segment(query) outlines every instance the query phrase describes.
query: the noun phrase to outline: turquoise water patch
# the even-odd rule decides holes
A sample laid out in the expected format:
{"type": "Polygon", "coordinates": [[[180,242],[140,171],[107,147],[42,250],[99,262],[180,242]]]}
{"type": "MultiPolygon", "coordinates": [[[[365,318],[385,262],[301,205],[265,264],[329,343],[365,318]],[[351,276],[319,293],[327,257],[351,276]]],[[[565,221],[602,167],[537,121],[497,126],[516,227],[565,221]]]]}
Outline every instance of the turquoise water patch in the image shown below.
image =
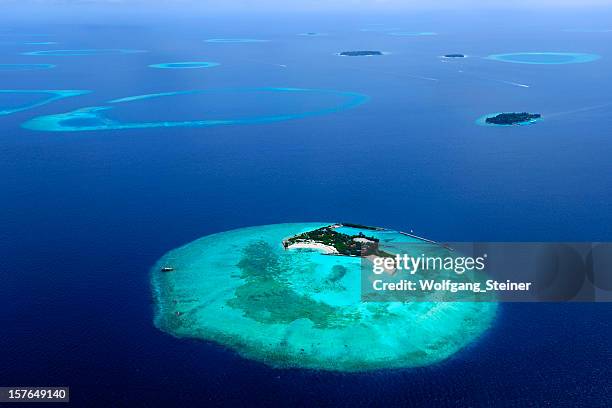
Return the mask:
{"type": "Polygon", "coordinates": [[[251,43],[268,42],[269,40],[260,39],[242,38],[212,38],[214,39],[209,39],[205,40],[205,42],[212,43],[251,43]]]}
{"type": "Polygon", "coordinates": [[[366,236],[373,237],[380,240],[380,249],[387,252],[394,253],[402,253],[406,246],[406,244],[415,243],[422,243],[424,240],[410,234],[386,229],[382,230],[375,230],[343,226],[342,226],[333,230],[337,232],[349,235],[358,235],[361,233],[366,236]]]}
{"type": "Polygon", "coordinates": [[[387,34],[395,36],[434,36],[439,35],[435,32],[392,32],[387,34]]]}
{"type": "Polygon", "coordinates": [[[382,230],[375,230],[363,228],[350,227],[346,226],[340,226],[342,227],[335,228],[334,231],[349,235],[358,235],[361,233],[367,236],[370,236],[379,239],[382,245],[396,243],[402,243],[421,242],[424,240],[416,238],[416,236],[396,231],[384,229],[382,230]]]}
{"type": "Polygon", "coordinates": [[[174,62],[172,63],[161,63],[149,65],[149,67],[153,68],[166,69],[191,69],[208,68],[218,66],[221,64],[214,62],[174,62]]]}
{"type": "Polygon", "coordinates": [[[34,70],[38,70],[51,69],[57,66],[53,64],[0,64],[0,71],[13,71],[34,70]]]}
{"type": "Polygon", "coordinates": [[[193,90],[140,95],[112,100],[101,106],[85,107],[71,112],[37,117],[25,122],[22,126],[28,129],[46,131],[82,131],[157,128],[200,127],[223,125],[252,124],[276,122],[334,113],[358,106],[366,102],[369,97],[357,93],[329,90],[290,88],[239,88],[229,89],[193,90]]]}
{"type": "MultiPolygon", "coordinates": [[[[178,338],[193,338],[216,342],[236,351],[243,357],[259,361],[274,367],[291,367],[353,372],[381,369],[425,366],[439,362],[453,355],[475,340],[492,325],[498,304],[485,302],[361,302],[361,259],[357,257],[327,255],[315,250],[282,248],[283,239],[328,225],[328,223],[294,223],[245,228],[206,236],[165,254],[151,270],[151,285],[154,301],[154,323],[157,328],[178,338]]],[[[388,240],[403,239],[397,232],[387,230],[388,240]]]]}
{"type": "Polygon", "coordinates": [[[22,53],[22,55],[35,56],[79,56],[102,55],[128,54],[139,53],[143,53],[148,51],[143,50],[123,49],[75,49],[71,50],[43,50],[27,52],[22,53]]]}
{"type": "Polygon", "coordinates": [[[47,42],[27,42],[24,44],[29,45],[53,45],[58,44],[57,42],[49,41],[47,42]]]}
{"type": "Polygon", "coordinates": [[[45,105],[57,100],[89,93],[89,91],[77,90],[0,90],[0,115],[7,115],[45,105]]]}
{"type": "Polygon", "coordinates": [[[482,116],[476,120],[476,124],[480,126],[495,127],[504,127],[525,126],[532,125],[542,121],[542,117],[523,122],[518,123],[514,124],[498,124],[488,123],[485,121],[489,118],[493,118],[503,113],[504,112],[497,112],[482,116]]]}
{"type": "Polygon", "coordinates": [[[602,57],[596,54],[578,53],[556,52],[527,52],[525,53],[517,53],[499,54],[489,55],[486,59],[504,62],[523,64],[551,65],[582,63],[592,62],[601,58],[602,57]]]}

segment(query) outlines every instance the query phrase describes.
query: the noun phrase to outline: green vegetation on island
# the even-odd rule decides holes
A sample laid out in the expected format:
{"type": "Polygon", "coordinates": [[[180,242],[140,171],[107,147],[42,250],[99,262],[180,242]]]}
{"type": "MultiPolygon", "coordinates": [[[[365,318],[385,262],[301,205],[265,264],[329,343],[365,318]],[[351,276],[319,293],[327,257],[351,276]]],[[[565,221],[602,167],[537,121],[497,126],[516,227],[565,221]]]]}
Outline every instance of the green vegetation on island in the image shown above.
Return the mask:
{"type": "Polygon", "coordinates": [[[364,51],[350,51],[340,52],[339,55],[342,56],[378,56],[383,55],[383,52],[379,51],[371,51],[368,50],[364,51]]]}
{"type": "Polygon", "coordinates": [[[453,53],[455,54],[447,54],[443,56],[446,58],[465,58],[465,55],[463,54],[453,53]]]}
{"type": "Polygon", "coordinates": [[[371,255],[382,256],[392,256],[379,249],[379,239],[366,235],[361,232],[355,235],[349,235],[335,231],[336,228],[344,226],[345,227],[362,228],[372,230],[379,230],[374,227],[364,227],[353,224],[337,224],[316,229],[312,231],[305,232],[283,240],[283,245],[286,249],[295,244],[305,243],[310,244],[318,244],[334,248],[339,255],[363,257],[371,255]]]}
{"type": "Polygon", "coordinates": [[[541,118],[541,114],[533,114],[525,112],[520,113],[501,113],[496,115],[492,117],[486,118],[486,123],[496,125],[510,125],[526,123],[531,122],[537,119],[541,118]]]}

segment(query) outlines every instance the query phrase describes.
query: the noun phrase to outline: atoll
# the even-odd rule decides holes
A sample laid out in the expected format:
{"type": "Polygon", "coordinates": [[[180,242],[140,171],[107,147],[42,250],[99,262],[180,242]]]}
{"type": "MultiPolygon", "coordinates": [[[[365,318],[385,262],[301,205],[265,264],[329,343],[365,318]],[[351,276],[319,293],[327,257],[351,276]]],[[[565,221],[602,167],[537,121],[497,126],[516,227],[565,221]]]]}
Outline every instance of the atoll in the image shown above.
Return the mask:
{"type": "Polygon", "coordinates": [[[511,63],[538,65],[556,65],[565,64],[586,63],[595,61],[601,58],[598,54],[594,54],[560,52],[526,52],[522,53],[495,54],[485,57],[490,60],[511,63]]]}
{"type": "Polygon", "coordinates": [[[361,105],[367,101],[369,97],[357,93],[328,90],[293,88],[260,88],[191,90],[140,95],[111,100],[102,105],[85,107],[69,112],[36,117],[26,122],[22,126],[27,129],[46,131],[82,131],[198,127],[207,127],[211,126],[268,123],[334,113],[361,105]],[[203,105],[215,108],[215,117],[210,113],[201,113],[203,105]],[[158,106],[157,111],[142,106],[153,104],[158,106]],[[237,111],[237,104],[243,105],[245,109],[237,111]],[[220,104],[226,109],[221,113],[220,104]],[[134,120],[138,116],[142,116],[141,120],[134,120]],[[199,109],[189,109],[196,105],[199,109]],[[242,113],[246,110],[254,114],[242,113]],[[184,109],[175,109],[182,105],[184,109]],[[129,119],[123,119],[126,115],[125,110],[129,119]]]}
{"type": "Polygon", "coordinates": [[[22,53],[22,55],[33,56],[86,56],[103,55],[126,54],[143,53],[148,51],[143,50],[123,49],[67,49],[65,50],[43,50],[27,52],[22,53]]]}
{"type": "MultiPolygon", "coordinates": [[[[364,229],[329,223],[295,223],[246,228],[209,235],[165,254],[151,269],[151,280],[155,309],[154,323],[159,329],[179,338],[192,338],[216,342],[247,358],[256,360],[274,367],[290,367],[352,372],[382,369],[424,366],[442,361],[474,341],[493,323],[498,305],[494,302],[363,302],[361,298],[361,257],[331,253],[316,245],[282,245],[295,237],[294,243],[302,242],[309,233],[330,228],[361,242],[378,240],[381,250],[391,252],[399,245],[422,245],[421,239],[391,230],[379,229],[364,229]]],[[[344,243],[343,238],[329,244],[344,243]]]]}
{"type": "Polygon", "coordinates": [[[57,66],[53,64],[0,64],[0,71],[12,71],[35,70],[40,70],[51,69],[57,66]]]}
{"type": "Polygon", "coordinates": [[[173,62],[169,63],[162,63],[152,64],[148,66],[152,68],[167,69],[192,69],[209,68],[218,66],[221,64],[214,62],[173,62]]]}
{"type": "Polygon", "coordinates": [[[42,106],[61,99],[87,94],[90,91],[80,90],[0,90],[0,97],[4,96],[8,97],[5,103],[4,98],[0,98],[0,116],[11,114],[31,109],[37,107],[42,106]]]}

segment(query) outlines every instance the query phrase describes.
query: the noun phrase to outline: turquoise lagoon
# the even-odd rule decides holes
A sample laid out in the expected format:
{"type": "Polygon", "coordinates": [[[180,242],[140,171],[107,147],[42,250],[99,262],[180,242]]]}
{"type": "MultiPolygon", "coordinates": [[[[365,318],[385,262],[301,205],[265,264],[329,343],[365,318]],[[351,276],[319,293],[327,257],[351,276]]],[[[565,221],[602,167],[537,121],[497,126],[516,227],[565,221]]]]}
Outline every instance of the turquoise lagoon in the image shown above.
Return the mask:
{"type": "Polygon", "coordinates": [[[518,53],[496,54],[486,57],[486,59],[503,62],[523,64],[546,65],[555,65],[593,62],[602,57],[596,54],[580,53],[558,52],[524,52],[522,53],[518,53]]]}
{"type": "Polygon", "coordinates": [[[22,55],[35,56],[80,56],[103,55],[128,54],[141,53],[148,52],[144,50],[124,49],[71,49],[69,50],[43,50],[27,52],[22,53],[22,55]]]}
{"type": "Polygon", "coordinates": [[[0,71],[15,71],[34,70],[38,70],[51,69],[57,66],[53,64],[0,64],[0,71]]]}
{"type": "MultiPolygon", "coordinates": [[[[274,367],[292,367],[352,372],[391,368],[403,368],[430,365],[446,359],[477,339],[494,321],[497,303],[475,302],[438,303],[432,302],[361,302],[361,259],[357,257],[333,256],[323,254],[315,250],[284,250],[281,242],[285,238],[324,226],[330,223],[294,223],[245,228],[206,236],[165,254],[151,270],[151,283],[155,306],[154,323],[159,329],[179,338],[192,338],[216,342],[234,350],[242,356],[262,362],[274,367]],[[161,268],[172,268],[172,272],[163,272],[161,268]]],[[[393,231],[364,231],[379,236],[383,250],[392,250],[394,244],[419,240],[393,231]]]]}
{"type": "Polygon", "coordinates": [[[86,94],[90,91],[78,90],[0,90],[0,116],[7,115],[23,111],[48,104],[55,101],[66,98],[86,94]]]}
{"type": "Polygon", "coordinates": [[[366,95],[342,91],[295,88],[238,88],[227,89],[192,90],[141,95],[112,100],[102,105],[86,107],[69,112],[37,117],[25,122],[22,126],[27,129],[46,131],[82,131],[159,128],[194,127],[265,123],[275,122],[334,113],[359,106],[369,100],[366,95]]]}
{"type": "Polygon", "coordinates": [[[161,63],[149,65],[149,67],[153,68],[166,69],[193,69],[208,68],[218,66],[221,64],[214,62],[173,62],[171,63],[161,63]]]}

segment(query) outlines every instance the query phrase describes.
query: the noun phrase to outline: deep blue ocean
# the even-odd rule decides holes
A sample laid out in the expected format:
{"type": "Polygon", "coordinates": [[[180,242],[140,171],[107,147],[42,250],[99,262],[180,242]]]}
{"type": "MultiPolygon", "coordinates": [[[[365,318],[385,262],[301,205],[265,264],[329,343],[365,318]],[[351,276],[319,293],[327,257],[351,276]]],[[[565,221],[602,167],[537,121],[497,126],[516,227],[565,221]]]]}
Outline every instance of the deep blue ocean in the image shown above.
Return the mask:
{"type": "MultiPolygon", "coordinates": [[[[242,227],[274,223],[337,220],[406,230],[439,241],[610,241],[612,221],[612,32],[597,32],[612,20],[609,12],[558,14],[471,14],[367,15],[171,18],[80,18],[32,23],[5,18],[0,35],[0,64],[50,63],[55,69],[0,72],[0,89],[81,89],[93,92],[0,117],[0,385],[70,385],[73,406],[322,406],[447,406],[586,407],[609,406],[612,395],[612,306],[605,304],[502,304],[495,324],[480,340],[442,364],[419,369],[353,374],[274,369],[243,359],[217,345],[173,338],[153,327],[149,269],[164,252],[208,234],[242,227]],[[122,97],[170,91],[230,87],[286,87],[328,89],[361,93],[371,98],[361,106],[332,114],[273,123],[193,128],[76,132],[45,132],[22,129],[21,124],[36,116],[65,112],[122,97]],[[569,65],[521,65],[483,59],[490,54],[525,51],[557,51],[601,54],[599,61],[569,65]],[[474,121],[484,114],[504,111],[541,112],[546,119],[533,126],[506,128],[478,127],[474,121]],[[23,52],[51,49],[107,49],[111,48],[147,50],[136,54],[77,56],[25,56],[23,52]],[[213,68],[176,70],[152,69],[147,65],[178,61],[210,61],[222,64],[213,68]],[[365,58],[338,57],[337,51],[382,50],[388,55],[365,58]],[[263,38],[268,42],[230,44],[206,43],[205,38],[263,38]],[[436,31],[436,36],[389,36],[388,31],[436,31]],[[465,52],[470,58],[443,62],[440,54],[465,52]],[[54,45],[29,45],[25,42],[58,42],[54,45]],[[321,32],[324,36],[299,36],[305,32],[321,32]]],[[[135,113],[150,119],[163,112],[145,109],[135,113]]],[[[180,107],[189,114],[204,107],[180,107]]]]}

